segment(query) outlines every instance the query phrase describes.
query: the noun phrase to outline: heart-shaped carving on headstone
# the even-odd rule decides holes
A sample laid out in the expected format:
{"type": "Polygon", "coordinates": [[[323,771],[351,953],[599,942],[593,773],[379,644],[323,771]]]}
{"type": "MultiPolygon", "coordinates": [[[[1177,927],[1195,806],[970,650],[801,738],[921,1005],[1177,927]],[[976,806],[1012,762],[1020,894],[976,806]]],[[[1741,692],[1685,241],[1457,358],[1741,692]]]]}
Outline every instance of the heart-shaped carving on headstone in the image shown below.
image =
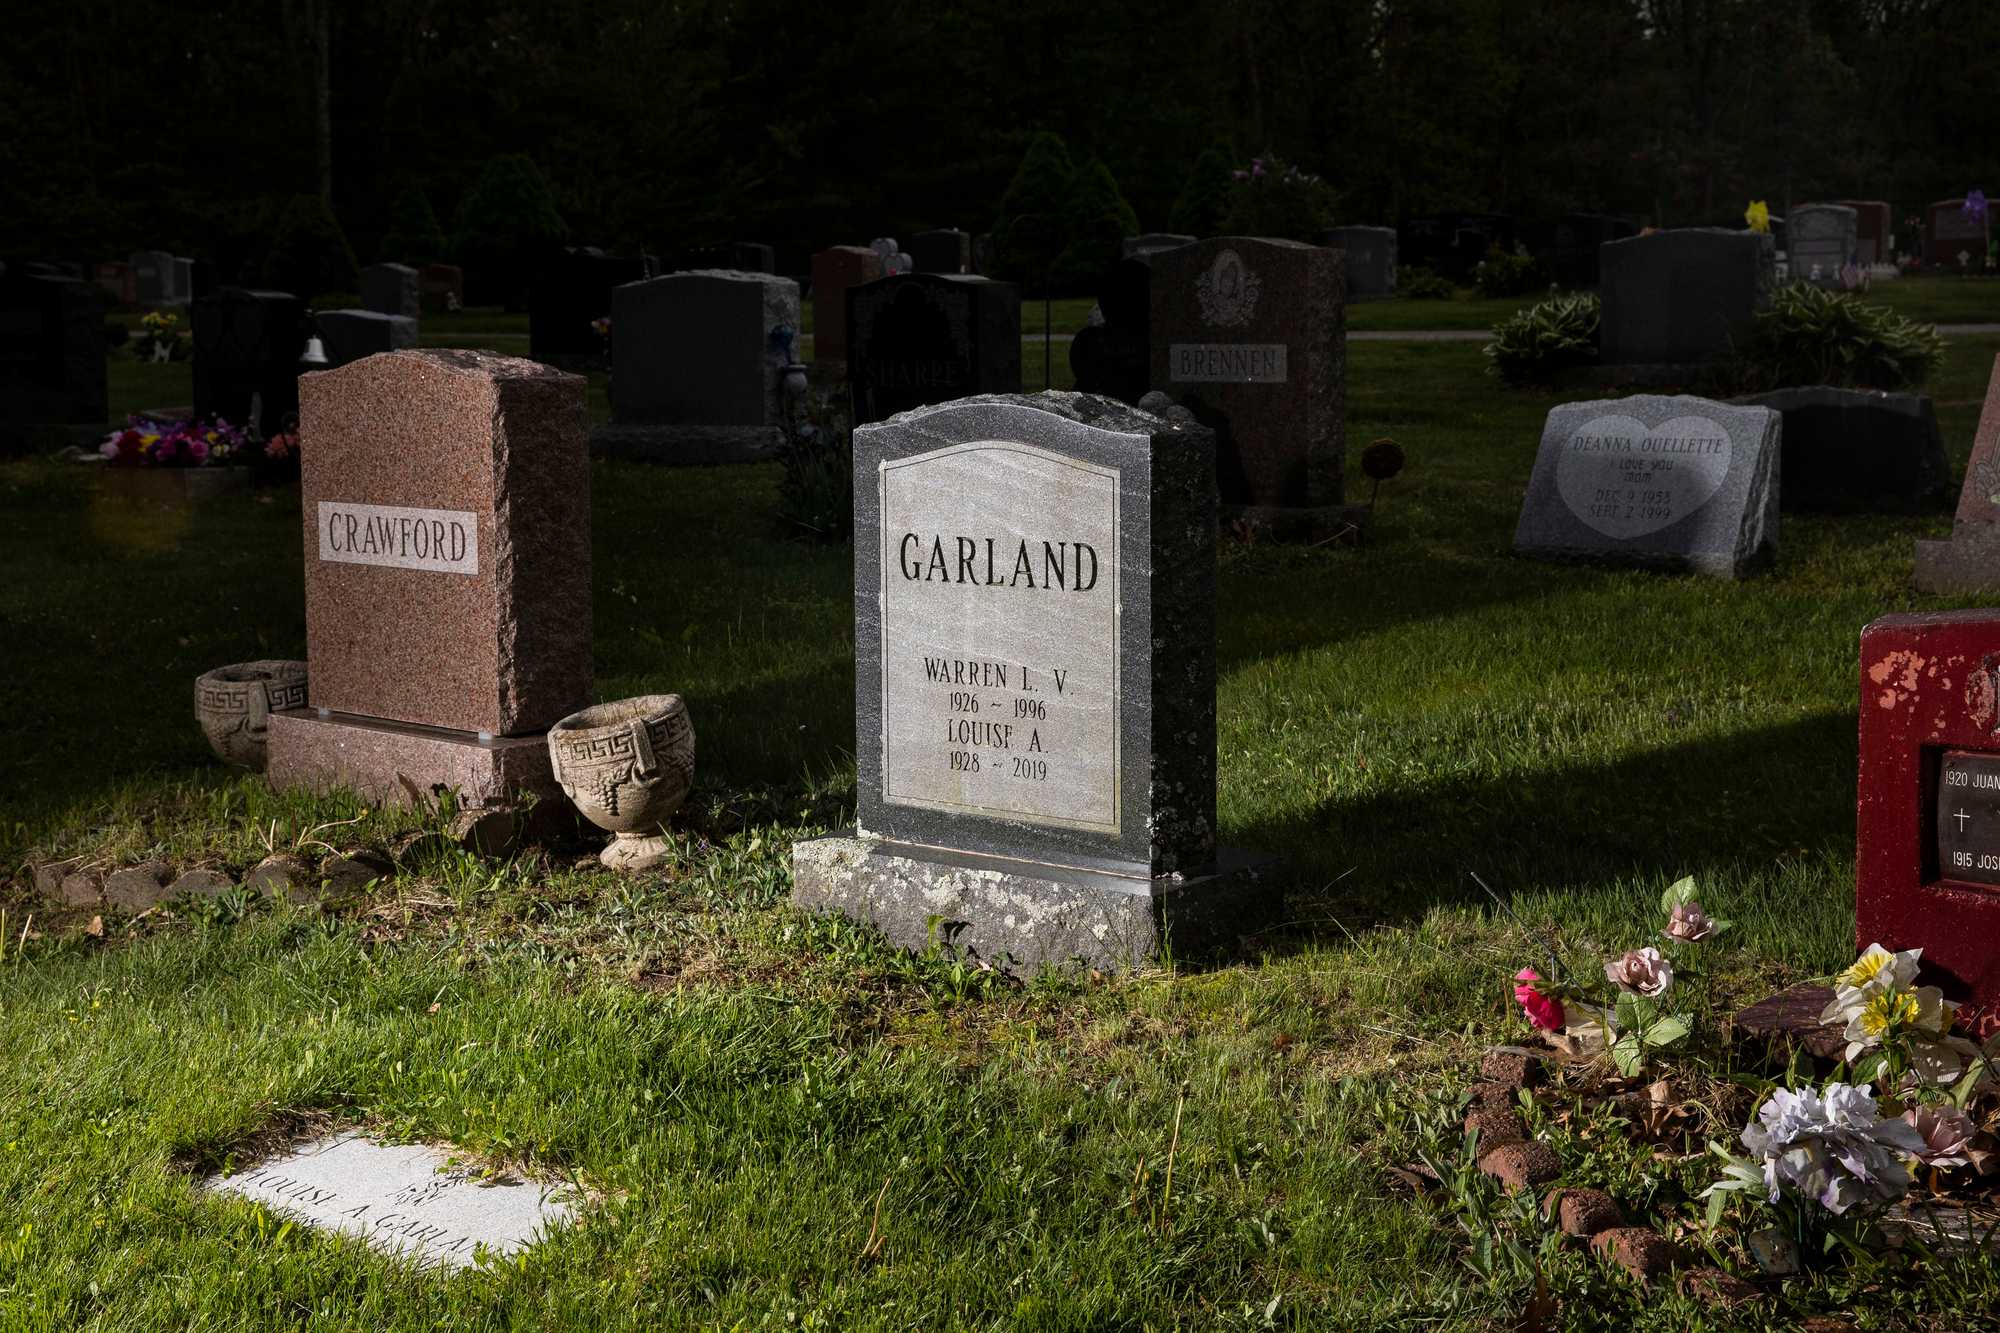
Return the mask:
{"type": "Polygon", "coordinates": [[[1577,518],[1603,535],[1623,541],[1656,532],[1697,510],[1712,497],[1728,473],[1732,450],[1730,434],[1719,422],[1703,417],[1676,417],[1652,428],[1629,416],[1613,414],[1594,418],[1574,430],[1563,443],[1557,474],[1558,492],[1577,518]]]}

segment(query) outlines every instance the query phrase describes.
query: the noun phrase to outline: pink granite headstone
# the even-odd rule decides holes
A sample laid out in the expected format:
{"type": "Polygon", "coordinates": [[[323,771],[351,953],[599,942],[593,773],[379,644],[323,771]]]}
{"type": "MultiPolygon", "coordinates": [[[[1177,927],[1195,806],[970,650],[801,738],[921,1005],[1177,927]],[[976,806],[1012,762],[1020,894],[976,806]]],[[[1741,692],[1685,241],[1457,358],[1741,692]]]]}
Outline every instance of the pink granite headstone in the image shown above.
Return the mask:
{"type": "Polygon", "coordinates": [[[307,634],[311,684],[308,708],[272,719],[271,774],[278,785],[346,785],[387,796],[443,782],[477,804],[510,796],[514,786],[549,787],[543,735],[552,723],[591,700],[590,505],[583,378],[526,360],[477,351],[436,349],[388,352],[302,378],[300,422],[307,634]]]}

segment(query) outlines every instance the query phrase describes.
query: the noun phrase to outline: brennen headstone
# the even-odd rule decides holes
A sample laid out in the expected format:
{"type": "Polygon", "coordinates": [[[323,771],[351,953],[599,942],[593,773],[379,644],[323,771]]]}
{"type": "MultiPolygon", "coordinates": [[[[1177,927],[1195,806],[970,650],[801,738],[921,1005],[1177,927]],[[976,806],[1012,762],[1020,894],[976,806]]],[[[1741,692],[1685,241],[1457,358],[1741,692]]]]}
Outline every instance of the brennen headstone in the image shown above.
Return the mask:
{"type": "Polygon", "coordinates": [[[523,791],[553,793],[544,733],[552,723],[589,702],[591,690],[590,483],[585,438],[584,379],[529,361],[476,351],[432,350],[388,352],[302,380],[301,450],[309,708],[272,715],[269,726],[270,779],[275,786],[351,787],[374,798],[401,801],[409,789],[458,788],[464,807],[503,803],[523,791]]]}
{"type": "Polygon", "coordinates": [[[1151,384],[1217,431],[1220,496],[1226,522],[1242,518],[1268,526],[1278,537],[1312,537],[1356,516],[1342,505],[1344,449],[1345,310],[1342,251],[1277,239],[1220,236],[1151,256],[1151,384]]]}
{"type": "Polygon", "coordinates": [[[796,845],[794,903],[853,915],[909,949],[942,942],[980,960],[1024,971],[1071,962],[1118,969],[1249,927],[1253,880],[1238,859],[1218,856],[1215,835],[1215,508],[1212,434],[1182,415],[1172,423],[1087,394],[986,396],[918,409],[854,433],[858,801],[857,834],[796,845]]]}
{"type": "Polygon", "coordinates": [[[1515,550],[1522,555],[1635,566],[1738,578],[1775,558],[1779,521],[1780,414],[1767,408],[1730,405],[1688,396],[1642,396],[1565,404],[1550,411],[1517,526],[1515,550]]]}

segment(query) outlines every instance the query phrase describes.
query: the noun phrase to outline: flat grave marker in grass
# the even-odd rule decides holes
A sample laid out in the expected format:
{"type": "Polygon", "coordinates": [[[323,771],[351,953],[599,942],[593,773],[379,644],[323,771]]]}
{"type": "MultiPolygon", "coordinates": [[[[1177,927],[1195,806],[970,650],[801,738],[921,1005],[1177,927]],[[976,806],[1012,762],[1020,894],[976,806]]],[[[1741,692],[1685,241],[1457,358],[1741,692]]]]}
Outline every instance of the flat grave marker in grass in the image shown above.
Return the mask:
{"type": "Polygon", "coordinates": [[[1515,551],[1532,556],[1628,564],[1736,578],[1775,558],[1779,517],[1779,451],[1781,416],[1768,408],[1732,406],[1691,396],[1644,396],[1566,404],[1550,411],[1516,530],[1515,551]]]}
{"type": "Polygon", "coordinates": [[[232,1174],[209,1176],[204,1185],[212,1193],[254,1201],[315,1228],[360,1238],[376,1249],[415,1260],[421,1267],[471,1267],[481,1251],[504,1258],[532,1245],[574,1218],[581,1196],[568,1186],[511,1175],[481,1176],[433,1146],[383,1144],[351,1131],[313,1141],[232,1174]]]}
{"type": "Polygon", "coordinates": [[[584,380],[537,363],[475,351],[427,350],[390,352],[304,378],[302,430],[314,441],[302,458],[302,499],[310,707],[272,716],[269,775],[274,786],[349,787],[376,799],[400,800],[409,789],[457,788],[464,807],[509,799],[524,788],[554,794],[543,733],[558,719],[588,702],[591,689],[590,482],[585,440],[584,380]]]}
{"type": "Polygon", "coordinates": [[[858,833],[800,843],[795,850],[795,903],[872,922],[905,948],[945,942],[980,960],[1025,970],[1080,959],[1095,967],[1126,968],[1214,929],[1243,927],[1251,878],[1215,848],[1215,503],[1212,435],[1185,415],[1165,421],[1103,397],[1053,393],[970,399],[909,413],[855,433],[858,833]]]}

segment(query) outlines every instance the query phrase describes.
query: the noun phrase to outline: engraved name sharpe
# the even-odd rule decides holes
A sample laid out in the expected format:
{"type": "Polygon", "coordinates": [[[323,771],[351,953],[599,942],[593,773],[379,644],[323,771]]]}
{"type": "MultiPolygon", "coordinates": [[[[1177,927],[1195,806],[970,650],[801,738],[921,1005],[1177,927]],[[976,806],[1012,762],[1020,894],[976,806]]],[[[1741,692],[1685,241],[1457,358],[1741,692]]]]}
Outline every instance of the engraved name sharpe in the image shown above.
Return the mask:
{"type": "Polygon", "coordinates": [[[469,575],[479,574],[477,516],[470,512],[325,501],[318,502],[319,555],[322,560],[469,575]]]}
{"type": "Polygon", "coordinates": [[[1120,827],[1118,536],[1118,471],[1015,442],[978,441],[883,463],[880,469],[883,800],[891,803],[1117,835],[1120,827]]]}

